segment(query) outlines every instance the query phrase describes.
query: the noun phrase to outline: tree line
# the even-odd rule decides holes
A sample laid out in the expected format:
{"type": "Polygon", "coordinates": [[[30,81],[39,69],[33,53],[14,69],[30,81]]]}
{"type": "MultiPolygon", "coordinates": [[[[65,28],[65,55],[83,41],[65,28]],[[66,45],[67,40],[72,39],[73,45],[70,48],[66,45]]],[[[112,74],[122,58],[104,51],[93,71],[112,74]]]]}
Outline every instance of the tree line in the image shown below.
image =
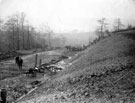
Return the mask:
{"type": "Polygon", "coordinates": [[[39,49],[39,48],[44,50],[47,49],[51,48],[51,40],[56,38],[52,38],[53,32],[53,30],[47,25],[42,25],[42,27],[41,29],[37,31],[35,27],[31,25],[27,19],[26,20],[26,16],[24,12],[20,12],[22,13],[17,13],[10,16],[5,20],[0,19],[0,52],[13,51],[22,50],[39,49]]]}
{"type": "Polygon", "coordinates": [[[110,25],[107,21],[107,19],[106,18],[102,18],[98,20],[97,21],[99,25],[95,31],[95,35],[98,36],[94,39],[90,39],[89,42],[88,46],[90,46],[94,44],[107,37],[112,35],[114,31],[115,32],[123,31],[132,30],[133,29],[134,31],[135,27],[135,26],[134,26],[130,24],[127,25],[127,26],[123,24],[120,18],[115,19],[113,25],[112,26],[112,30],[109,30],[108,25],[110,25]]]}

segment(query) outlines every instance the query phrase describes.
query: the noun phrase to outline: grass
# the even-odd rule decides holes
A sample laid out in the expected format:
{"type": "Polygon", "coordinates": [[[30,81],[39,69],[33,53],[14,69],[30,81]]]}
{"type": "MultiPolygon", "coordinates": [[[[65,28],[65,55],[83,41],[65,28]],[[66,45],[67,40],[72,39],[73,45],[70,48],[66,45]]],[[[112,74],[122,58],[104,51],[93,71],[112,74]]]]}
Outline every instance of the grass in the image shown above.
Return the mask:
{"type": "MultiPolygon", "coordinates": [[[[99,102],[106,103],[134,103],[135,101],[135,72],[134,67],[135,69],[135,62],[134,64],[135,58],[135,48],[134,33],[126,33],[122,34],[117,34],[113,35],[110,37],[106,38],[95,44],[86,50],[82,52],[78,53],[78,55],[74,57],[74,53],[64,53],[69,56],[73,56],[73,58],[68,62],[72,62],[72,65],[62,71],[56,75],[52,77],[50,81],[47,82],[42,85],[35,91],[25,98],[24,100],[32,100],[30,99],[34,100],[29,102],[32,103],[34,102],[39,103],[54,102],[58,103],[62,102],[71,103],[75,102],[80,103],[88,103],[92,102],[95,103],[99,102]]],[[[23,87],[21,90],[24,91],[23,87]]],[[[33,61],[30,58],[31,62],[33,61]]]]}
{"type": "Polygon", "coordinates": [[[121,102],[121,101],[126,103],[130,102],[130,103],[135,101],[135,89],[134,91],[135,83],[135,73],[134,66],[132,65],[127,65],[125,66],[113,69],[109,71],[104,72],[106,73],[95,74],[89,75],[91,74],[82,75],[74,77],[74,80],[72,76],[72,78],[68,78],[66,82],[73,86],[71,87],[77,89],[74,89],[73,93],[75,93],[75,99],[80,93],[82,96],[85,95],[85,99],[89,98],[92,96],[90,95],[95,95],[96,99],[106,98],[106,101],[111,101],[115,103],[117,100],[117,102],[121,102]]]}
{"type": "Polygon", "coordinates": [[[67,74],[74,73],[73,71],[75,71],[75,72],[80,70],[81,72],[84,68],[85,70],[86,71],[90,71],[90,72],[94,70],[95,71],[100,70],[106,68],[104,69],[109,69],[108,67],[112,66],[110,65],[115,65],[124,64],[128,62],[134,62],[134,58],[135,48],[134,50],[135,45],[135,41],[124,37],[123,35],[114,35],[114,36],[107,38],[97,43],[98,44],[93,45],[92,49],[89,49],[84,52],[82,56],[80,56],[77,60],[73,62],[73,65],[66,70],[61,73],[63,76],[63,73],[67,74]],[[132,48],[131,46],[132,44],[132,48]]]}
{"type": "Polygon", "coordinates": [[[70,85],[74,86],[75,90],[73,93],[76,93],[76,97],[83,92],[88,92],[85,99],[87,98],[88,94],[91,96],[91,94],[96,96],[97,99],[105,98],[106,102],[108,101],[117,102],[131,103],[135,102],[134,97],[135,99],[135,94],[134,90],[135,86],[135,69],[134,71],[135,65],[134,60],[135,56],[134,54],[135,52],[135,42],[133,37],[133,39],[131,38],[135,35],[133,34],[124,34],[124,37],[121,33],[121,35],[115,35],[109,38],[107,38],[99,42],[95,45],[94,45],[92,49],[85,51],[86,53],[77,60],[74,62],[73,66],[72,66],[63,72],[66,75],[70,74],[70,78],[67,79],[67,81],[70,85]],[[83,89],[80,93],[78,88],[83,89]]]}
{"type": "MultiPolygon", "coordinates": [[[[68,95],[63,95],[65,99],[66,98],[67,98],[67,102],[80,102],[78,103],[87,102],[85,103],[93,102],[97,102],[98,100],[101,102],[106,103],[110,102],[117,103],[123,102],[121,103],[134,103],[135,101],[135,72],[134,67],[135,69],[135,57],[134,52],[135,54],[135,48],[134,33],[129,34],[123,34],[113,35],[112,37],[106,38],[94,45],[90,48],[82,53],[75,59],[74,58],[73,64],[69,68],[64,70],[59,74],[56,77],[57,82],[61,83],[55,87],[57,92],[64,92],[68,95]]],[[[56,85],[55,83],[52,84],[56,85]]]]}

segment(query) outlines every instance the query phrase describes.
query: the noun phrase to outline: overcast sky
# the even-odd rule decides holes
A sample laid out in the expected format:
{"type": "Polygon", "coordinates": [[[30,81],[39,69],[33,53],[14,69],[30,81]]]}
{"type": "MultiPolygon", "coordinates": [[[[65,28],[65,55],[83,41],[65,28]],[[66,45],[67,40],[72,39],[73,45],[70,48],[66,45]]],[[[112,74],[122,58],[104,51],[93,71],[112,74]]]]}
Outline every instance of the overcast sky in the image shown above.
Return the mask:
{"type": "Polygon", "coordinates": [[[96,20],[101,18],[104,17],[108,19],[108,20],[112,20],[115,18],[122,18],[124,21],[124,23],[128,23],[134,22],[133,19],[135,19],[135,4],[130,1],[132,0],[0,0],[0,16],[1,18],[5,18],[7,16],[17,12],[25,12],[29,20],[33,25],[37,26],[41,24],[48,23],[53,30],[57,32],[67,31],[71,31],[76,29],[80,31],[85,31],[94,30],[97,25],[97,24],[96,20]]]}

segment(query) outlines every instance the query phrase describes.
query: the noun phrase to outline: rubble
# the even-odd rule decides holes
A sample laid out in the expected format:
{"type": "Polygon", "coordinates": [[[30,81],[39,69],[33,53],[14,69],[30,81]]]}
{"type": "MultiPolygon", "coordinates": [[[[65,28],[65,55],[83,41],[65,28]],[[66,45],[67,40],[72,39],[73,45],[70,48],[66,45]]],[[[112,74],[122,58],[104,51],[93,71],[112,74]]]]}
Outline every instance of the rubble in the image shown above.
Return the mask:
{"type": "Polygon", "coordinates": [[[63,56],[60,56],[59,58],[51,60],[49,63],[45,63],[38,67],[30,68],[26,73],[28,76],[29,74],[33,77],[37,76],[36,75],[36,73],[45,73],[45,71],[51,72],[52,73],[56,73],[66,68],[64,67],[65,63],[63,59],[67,59],[69,57],[65,56],[61,55],[63,56]]]}

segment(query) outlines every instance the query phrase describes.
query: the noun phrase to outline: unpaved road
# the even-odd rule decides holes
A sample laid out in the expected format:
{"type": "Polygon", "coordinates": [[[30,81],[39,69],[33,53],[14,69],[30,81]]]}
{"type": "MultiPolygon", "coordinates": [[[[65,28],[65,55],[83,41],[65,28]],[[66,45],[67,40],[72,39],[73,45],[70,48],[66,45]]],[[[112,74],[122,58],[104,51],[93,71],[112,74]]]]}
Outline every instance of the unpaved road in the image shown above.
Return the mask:
{"type": "MultiPolygon", "coordinates": [[[[57,52],[59,51],[55,52],[57,51],[45,51],[47,52],[42,52],[28,55],[26,56],[22,56],[22,58],[24,61],[23,68],[26,68],[33,67],[35,62],[34,63],[35,59],[35,55],[38,54],[38,60],[41,59],[42,59],[42,63],[46,62],[48,59],[47,57],[49,56],[53,56],[57,55],[55,56],[60,55],[62,54],[57,52]]],[[[2,68],[6,68],[4,67],[8,68],[12,66],[10,65],[14,65],[15,67],[15,61],[13,60],[6,60],[8,61],[4,61],[0,62],[0,67],[2,68]]]]}
{"type": "MultiPolygon", "coordinates": [[[[24,74],[20,74],[20,73],[17,67],[14,62],[14,60],[8,60],[6,61],[0,62],[1,70],[2,71],[6,70],[4,71],[6,72],[2,73],[6,78],[7,76],[7,78],[0,81],[0,88],[6,88],[8,92],[8,98],[11,98],[7,100],[12,101],[13,101],[13,97],[11,96],[15,95],[15,98],[19,99],[23,95],[19,96],[19,98],[16,96],[18,96],[22,87],[26,89],[21,91],[24,92],[22,91],[26,91],[24,90],[31,91],[32,87],[30,85],[31,81],[32,82],[37,80],[42,82],[40,83],[43,83],[43,85],[40,85],[44,87],[44,83],[46,87],[47,86],[51,85],[50,84],[50,80],[52,83],[54,79],[55,80],[54,76],[50,76],[46,74],[42,75],[43,74],[39,74],[35,77],[37,78],[30,78],[28,77],[24,74]],[[18,89],[15,93],[15,88],[19,88],[18,89]],[[12,78],[8,78],[10,74],[11,74],[11,77],[12,78]],[[12,75],[13,73],[16,75],[12,75]],[[46,86],[46,82],[48,82],[47,84],[46,86]]],[[[62,55],[63,51],[59,50],[54,50],[50,51],[38,53],[35,53],[38,54],[38,62],[40,58],[41,60],[42,58],[42,63],[45,63],[51,61],[53,59],[60,57],[62,55]]],[[[24,61],[23,68],[23,70],[27,70],[32,67],[34,67],[35,59],[35,54],[31,54],[32,55],[22,56],[22,57],[24,61]]],[[[56,65],[66,68],[65,67],[71,64],[68,62],[70,61],[72,57],[69,58],[69,59],[62,61],[61,61],[57,64],[56,65]]],[[[29,95],[33,94],[34,91],[37,91],[35,90],[29,95]]],[[[39,87],[37,89],[41,87],[39,85],[39,87]]],[[[20,100],[19,101],[20,103],[20,100]]]]}
{"type": "MultiPolygon", "coordinates": [[[[50,51],[47,51],[38,53],[32,54],[26,56],[22,56],[22,57],[24,61],[23,66],[23,70],[28,70],[30,68],[34,67],[35,63],[35,54],[38,54],[38,62],[39,64],[39,59],[42,59],[42,63],[45,63],[58,56],[61,55],[62,51],[63,50],[54,50],[50,51]]],[[[20,71],[18,69],[17,65],[16,65],[14,60],[6,60],[8,61],[4,61],[0,62],[0,80],[8,77],[12,77],[16,76],[20,74],[20,71]]]]}

